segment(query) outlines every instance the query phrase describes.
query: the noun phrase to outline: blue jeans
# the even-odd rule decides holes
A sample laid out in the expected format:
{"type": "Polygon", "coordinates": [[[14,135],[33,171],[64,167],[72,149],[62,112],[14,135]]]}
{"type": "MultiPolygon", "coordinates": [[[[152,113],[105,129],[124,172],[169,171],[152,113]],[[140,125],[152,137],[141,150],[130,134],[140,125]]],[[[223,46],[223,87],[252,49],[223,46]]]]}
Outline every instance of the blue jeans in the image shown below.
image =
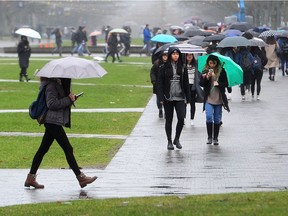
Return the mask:
{"type": "Polygon", "coordinates": [[[222,117],[222,104],[216,105],[211,104],[207,102],[205,102],[205,107],[206,119],[206,123],[213,123],[214,121],[214,124],[220,124],[222,117]]]}

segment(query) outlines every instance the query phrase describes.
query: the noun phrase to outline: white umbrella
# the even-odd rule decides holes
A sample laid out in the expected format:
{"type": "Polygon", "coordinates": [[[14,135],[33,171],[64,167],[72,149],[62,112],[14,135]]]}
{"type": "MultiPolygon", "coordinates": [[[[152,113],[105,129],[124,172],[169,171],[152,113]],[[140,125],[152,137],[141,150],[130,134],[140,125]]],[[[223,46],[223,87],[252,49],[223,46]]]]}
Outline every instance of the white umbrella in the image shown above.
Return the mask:
{"type": "Polygon", "coordinates": [[[67,57],[53,60],[49,62],[38,72],[36,72],[35,76],[39,77],[56,78],[69,78],[73,79],[88,78],[96,78],[104,76],[104,75],[108,72],[96,62],[91,60],[87,60],[82,58],[76,57],[74,57],[70,56],[72,57],[67,57]]]}
{"type": "Polygon", "coordinates": [[[115,28],[111,30],[110,33],[128,33],[125,29],[119,28],[115,28]]]}
{"type": "Polygon", "coordinates": [[[41,39],[41,35],[36,31],[32,29],[27,27],[22,27],[24,28],[20,28],[14,33],[21,35],[37,39],[41,39]]]}
{"type": "Polygon", "coordinates": [[[206,52],[202,47],[186,43],[183,43],[179,44],[171,45],[171,47],[177,47],[179,49],[181,53],[186,53],[184,54],[191,53],[206,53],[206,52]]]}

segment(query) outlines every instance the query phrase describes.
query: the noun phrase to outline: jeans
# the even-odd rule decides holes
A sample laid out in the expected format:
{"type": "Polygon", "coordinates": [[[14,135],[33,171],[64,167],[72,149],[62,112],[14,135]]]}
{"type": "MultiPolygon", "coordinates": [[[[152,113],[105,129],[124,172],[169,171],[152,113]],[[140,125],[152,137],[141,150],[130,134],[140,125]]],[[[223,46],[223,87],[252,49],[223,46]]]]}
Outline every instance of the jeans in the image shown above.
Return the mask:
{"type": "Polygon", "coordinates": [[[205,102],[205,107],[206,119],[206,123],[213,123],[214,121],[214,124],[220,124],[222,117],[222,104],[214,105],[207,102],[205,102]]]}

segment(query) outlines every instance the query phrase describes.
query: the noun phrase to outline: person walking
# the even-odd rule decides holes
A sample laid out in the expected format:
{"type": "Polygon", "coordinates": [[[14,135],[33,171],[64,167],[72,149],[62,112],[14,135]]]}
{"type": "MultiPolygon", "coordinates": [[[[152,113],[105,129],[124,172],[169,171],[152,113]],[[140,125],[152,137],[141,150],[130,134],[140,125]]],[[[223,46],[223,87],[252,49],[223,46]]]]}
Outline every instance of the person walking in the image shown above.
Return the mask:
{"type": "Polygon", "coordinates": [[[50,34],[54,34],[55,35],[55,39],[56,47],[52,50],[52,54],[53,56],[55,52],[58,52],[60,57],[61,55],[62,57],[62,42],[63,44],[62,37],[62,33],[59,28],[57,28],[50,34]]]}
{"type": "Polygon", "coordinates": [[[157,82],[159,101],[163,104],[165,112],[165,120],[166,118],[165,126],[165,130],[168,142],[167,149],[170,150],[174,150],[173,143],[178,149],[182,149],[179,139],[184,125],[184,120],[186,113],[186,103],[190,103],[190,95],[187,68],[184,67],[182,60],[182,56],[180,50],[176,47],[170,47],[168,50],[168,59],[160,69],[158,78],[157,82]],[[173,115],[175,109],[178,120],[176,127],[175,137],[172,144],[172,129],[173,115]]]}
{"type": "Polygon", "coordinates": [[[278,44],[275,39],[274,36],[268,36],[266,40],[267,46],[265,46],[266,56],[268,60],[266,65],[264,67],[268,69],[269,73],[269,78],[271,81],[275,81],[276,69],[278,66],[279,68],[279,59],[277,55],[276,51],[278,44]]]}
{"type": "Polygon", "coordinates": [[[278,45],[279,45],[278,49],[279,51],[278,56],[280,59],[281,65],[280,67],[282,71],[282,76],[285,76],[285,72],[287,76],[288,74],[288,38],[286,37],[279,37],[277,41],[278,45]]]}
{"type": "Polygon", "coordinates": [[[252,99],[254,99],[255,87],[255,82],[257,86],[256,88],[257,100],[260,100],[261,84],[262,79],[263,75],[263,71],[264,67],[268,61],[266,56],[265,49],[263,48],[259,48],[258,46],[255,46],[251,47],[250,51],[254,59],[252,76],[251,83],[251,91],[252,99]]]}
{"type": "Polygon", "coordinates": [[[31,48],[29,44],[29,42],[26,36],[21,35],[20,41],[17,46],[17,51],[19,59],[19,65],[21,69],[19,79],[20,82],[23,82],[23,76],[25,77],[27,82],[30,80],[27,73],[27,69],[29,66],[29,61],[31,54],[31,48]]]}
{"type": "Polygon", "coordinates": [[[191,53],[187,53],[186,56],[186,60],[185,65],[187,69],[189,81],[189,88],[191,97],[189,98],[191,99],[189,103],[190,103],[190,125],[194,126],[194,120],[196,108],[196,102],[203,102],[204,96],[203,90],[202,89],[199,84],[200,79],[198,70],[197,66],[197,62],[194,56],[195,55],[191,53]]]}
{"type": "Polygon", "coordinates": [[[210,55],[207,59],[202,75],[200,77],[200,84],[204,89],[204,98],[203,111],[205,111],[206,117],[206,128],[208,137],[207,144],[212,144],[212,140],[214,145],[219,145],[218,136],[219,136],[220,124],[222,116],[222,106],[230,113],[230,109],[228,105],[228,101],[225,93],[225,89],[228,85],[228,81],[226,71],[222,66],[217,56],[210,55]]]}
{"type": "Polygon", "coordinates": [[[146,24],[144,29],[143,30],[143,41],[144,45],[141,51],[140,52],[140,56],[144,51],[146,55],[149,56],[151,55],[150,51],[151,47],[151,32],[149,28],[149,24],[146,24]]]}
{"type": "Polygon", "coordinates": [[[118,61],[121,62],[121,60],[119,56],[118,49],[118,45],[120,41],[119,42],[117,33],[111,33],[111,31],[108,37],[108,50],[109,50],[105,57],[104,61],[106,62],[109,60],[107,60],[110,55],[112,58],[112,63],[114,63],[116,59],[117,56],[118,61]],[[115,56],[116,54],[116,58],[115,56]]]}
{"type": "Polygon", "coordinates": [[[70,143],[65,131],[62,126],[71,128],[71,107],[77,98],[74,93],[70,93],[71,79],[63,78],[58,79],[54,78],[45,78],[41,77],[41,87],[45,87],[45,94],[46,102],[48,109],[45,119],[39,123],[44,124],[45,132],[41,142],[40,146],[35,155],[33,159],[31,167],[24,184],[25,187],[34,187],[35,189],[44,188],[44,185],[39,184],[36,180],[36,174],[39,167],[45,155],[48,151],[54,140],[56,140],[63,150],[65,154],[68,163],[70,167],[73,171],[78,181],[81,188],[85,187],[88,183],[89,184],[93,182],[98,178],[96,176],[92,177],[87,177],[84,173],[80,171],[79,167],[73,153],[73,148],[70,143]]]}
{"type": "Polygon", "coordinates": [[[159,111],[158,116],[159,118],[163,118],[163,105],[160,101],[159,97],[157,93],[157,81],[160,67],[162,67],[165,62],[166,62],[168,58],[168,54],[163,52],[161,52],[158,59],[156,60],[151,68],[150,73],[150,79],[153,86],[153,94],[156,94],[156,104],[159,111]]]}

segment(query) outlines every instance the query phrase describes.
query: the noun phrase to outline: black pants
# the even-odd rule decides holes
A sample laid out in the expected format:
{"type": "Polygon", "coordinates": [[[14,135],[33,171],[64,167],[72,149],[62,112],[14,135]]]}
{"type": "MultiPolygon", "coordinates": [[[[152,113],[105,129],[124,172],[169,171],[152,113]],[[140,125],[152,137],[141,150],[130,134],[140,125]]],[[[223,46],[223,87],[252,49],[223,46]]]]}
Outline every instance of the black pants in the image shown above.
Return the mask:
{"type": "Polygon", "coordinates": [[[257,93],[257,95],[259,95],[261,90],[261,82],[263,75],[263,70],[258,70],[253,73],[255,74],[252,74],[251,87],[251,91],[252,95],[254,95],[255,89],[255,81],[257,85],[256,89],[257,93]]]}
{"type": "Polygon", "coordinates": [[[176,131],[175,138],[179,139],[183,128],[185,115],[186,115],[186,103],[185,105],[184,101],[170,101],[168,102],[164,102],[165,117],[166,121],[165,124],[165,128],[167,139],[168,141],[172,141],[172,124],[173,120],[174,108],[175,108],[177,116],[178,121],[176,127],[176,131]]]}
{"type": "Polygon", "coordinates": [[[67,136],[65,131],[64,131],[63,127],[58,125],[45,123],[44,125],[45,127],[45,133],[42,139],[41,145],[40,146],[34,157],[30,171],[30,174],[36,174],[39,167],[43,159],[43,158],[48,151],[54,140],[56,140],[65,153],[66,159],[71,169],[72,169],[76,176],[80,174],[80,170],[73,153],[73,148],[70,143],[67,136]]]}

